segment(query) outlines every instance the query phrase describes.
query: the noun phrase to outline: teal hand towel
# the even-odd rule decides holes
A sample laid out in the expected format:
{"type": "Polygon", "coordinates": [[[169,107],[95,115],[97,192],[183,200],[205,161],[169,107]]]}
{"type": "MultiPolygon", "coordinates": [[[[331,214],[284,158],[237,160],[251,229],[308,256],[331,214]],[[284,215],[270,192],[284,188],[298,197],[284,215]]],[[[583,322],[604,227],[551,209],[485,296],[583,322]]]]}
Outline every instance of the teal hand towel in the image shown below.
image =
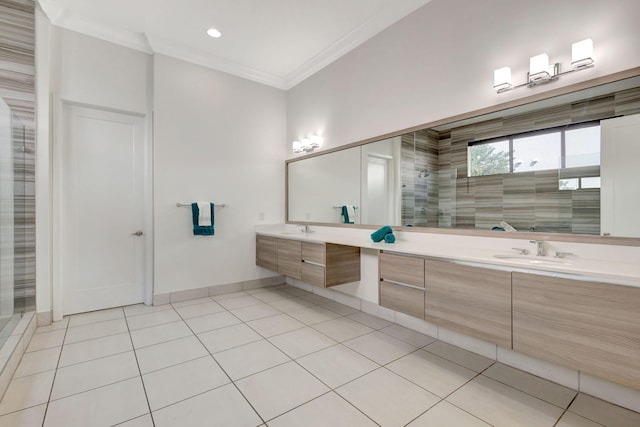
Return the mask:
{"type": "Polygon", "coordinates": [[[193,233],[195,235],[211,236],[214,235],[214,203],[210,203],[211,215],[211,226],[198,226],[199,210],[197,203],[191,203],[192,211],[193,233]]]}
{"type": "Polygon", "coordinates": [[[348,211],[348,207],[345,205],[343,205],[342,208],[342,214],[344,221],[345,224],[354,224],[354,221],[352,221],[349,215],[348,211]]]}
{"type": "Polygon", "coordinates": [[[379,242],[383,240],[386,235],[393,232],[393,231],[390,226],[384,226],[379,229],[370,235],[373,242],[379,242]]]}
{"type": "Polygon", "coordinates": [[[389,233],[384,236],[384,241],[387,243],[393,243],[396,241],[395,236],[393,233],[389,233]]]}

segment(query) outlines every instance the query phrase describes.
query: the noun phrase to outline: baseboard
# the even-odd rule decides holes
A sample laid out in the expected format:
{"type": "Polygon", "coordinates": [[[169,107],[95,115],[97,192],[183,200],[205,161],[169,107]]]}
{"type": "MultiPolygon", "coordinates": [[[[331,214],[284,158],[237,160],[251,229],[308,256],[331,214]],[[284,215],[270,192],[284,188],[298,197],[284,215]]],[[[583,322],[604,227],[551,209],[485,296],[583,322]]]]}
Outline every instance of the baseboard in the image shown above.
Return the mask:
{"type": "Polygon", "coordinates": [[[234,282],[206,287],[183,290],[153,295],[153,305],[155,306],[195,299],[218,295],[246,290],[250,290],[264,287],[273,286],[285,283],[285,276],[271,276],[273,277],[262,278],[239,282],[234,282]]]}

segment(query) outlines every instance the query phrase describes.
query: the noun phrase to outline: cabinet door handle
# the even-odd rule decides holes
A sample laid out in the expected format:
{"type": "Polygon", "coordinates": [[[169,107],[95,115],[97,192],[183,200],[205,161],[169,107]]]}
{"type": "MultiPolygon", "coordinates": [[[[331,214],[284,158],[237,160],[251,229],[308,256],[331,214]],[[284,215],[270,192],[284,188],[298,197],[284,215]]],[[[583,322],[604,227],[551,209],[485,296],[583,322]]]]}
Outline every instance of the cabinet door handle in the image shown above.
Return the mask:
{"type": "Polygon", "coordinates": [[[133,236],[142,236],[144,234],[143,231],[137,231],[131,234],[133,236]]]}
{"type": "Polygon", "coordinates": [[[302,262],[308,264],[321,267],[325,267],[325,265],[323,264],[318,263],[306,260],[303,259],[302,262]]]}

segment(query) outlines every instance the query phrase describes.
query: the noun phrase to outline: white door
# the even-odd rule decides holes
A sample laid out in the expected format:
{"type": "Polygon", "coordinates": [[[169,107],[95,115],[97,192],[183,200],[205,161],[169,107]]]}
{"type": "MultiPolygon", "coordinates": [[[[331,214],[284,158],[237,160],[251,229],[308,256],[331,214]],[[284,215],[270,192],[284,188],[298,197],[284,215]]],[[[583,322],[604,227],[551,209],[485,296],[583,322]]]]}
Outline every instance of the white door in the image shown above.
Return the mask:
{"type": "Polygon", "coordinates": [[[638,213],[640,209],[640,168],[638,160],[640,156],[640,114],[638,114],[601,121],[601,232],[612,236],[629,237],[640,237],[640,221],[638,221],[638,213]]]}
{"type": "Polygon", "coordinates": [[[61,235],[62,252],[60,256],[63,315],[143,302],[144,296],[144,199],[144,124],[143,117],[66,104],[63,111],[64,118],[62,150],[61,235]]]}

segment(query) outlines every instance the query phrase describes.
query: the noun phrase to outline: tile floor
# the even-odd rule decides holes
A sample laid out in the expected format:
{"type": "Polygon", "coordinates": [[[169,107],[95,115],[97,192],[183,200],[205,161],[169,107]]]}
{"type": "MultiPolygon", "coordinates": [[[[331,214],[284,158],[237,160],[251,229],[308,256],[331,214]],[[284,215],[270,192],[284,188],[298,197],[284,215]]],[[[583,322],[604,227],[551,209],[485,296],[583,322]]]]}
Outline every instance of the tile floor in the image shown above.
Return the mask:
{"type": "Polygon", "coordinates": [[[0,426],[233,426],[479,426],[524,426],[545,427],[640,426],[639,414],[577,392],[329,300],[285,285],[154,307],[139,305],[76,315],[37,330],[0,406],[0,426]]]}

